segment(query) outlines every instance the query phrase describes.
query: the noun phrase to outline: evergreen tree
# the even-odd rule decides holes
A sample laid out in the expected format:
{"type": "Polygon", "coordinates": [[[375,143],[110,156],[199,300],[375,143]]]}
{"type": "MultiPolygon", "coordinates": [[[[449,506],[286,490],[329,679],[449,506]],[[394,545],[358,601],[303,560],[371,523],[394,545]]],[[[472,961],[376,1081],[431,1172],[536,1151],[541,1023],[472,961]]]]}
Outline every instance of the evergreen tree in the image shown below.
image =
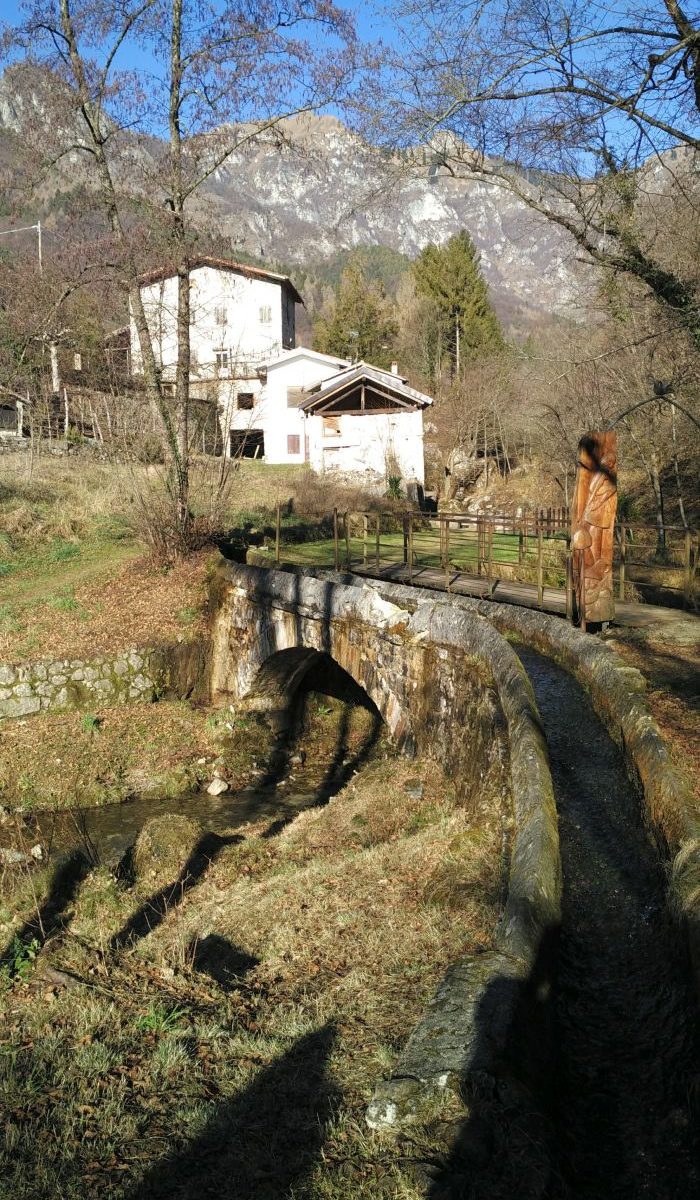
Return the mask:
{"type": "Polygon", "coordinates": [[[417,293],[431,302],[433,313],[435,351],[434,374],[439,374],[441,360],[446,354],[452,375],[459,374],[463,366],[481,356],[499,349],[503,344],[499,322],[489,298],[487,285],[480,271],[478,254],[469,234],[463,230],[441,247],[429,243],[413,265],[417,293]]]}
{"type": "Polygon", "coordinates": [[[349,359],[362,360],[381,367],[388,367],[392,361],[397,333],[397,325],[382,285],[378,283],[369,283],[359,267],[352,265],[343,272],[335,300],[328,314],[320,318],[314,325],[314,346],[318,351],[349,359]]]}

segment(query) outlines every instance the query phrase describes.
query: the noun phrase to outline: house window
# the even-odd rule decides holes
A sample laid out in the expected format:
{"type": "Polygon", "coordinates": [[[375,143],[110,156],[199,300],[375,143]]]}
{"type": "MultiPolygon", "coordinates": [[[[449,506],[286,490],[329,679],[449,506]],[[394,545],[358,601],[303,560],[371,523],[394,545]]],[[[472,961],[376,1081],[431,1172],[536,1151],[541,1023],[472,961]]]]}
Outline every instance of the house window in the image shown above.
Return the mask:
{"type": "Polygon", "coordinates": [[[225,305],[216,306],[214,311],[215,319],[215,323],[218,325],[226,325],[227,321],[227,309],[225,305]]]}
{"type": "Polygon", "coordinates": [[[82,356],[80,352],[75,352],[73,356],[73,367],[75,371],[82,371],[82,356]]]}
{"type": "Polygon", "coordinates": [[[300,435],[287,435],[287,453],[290,455],[300,455],[300,435]]]}
{"type": "Polygon", "coordinates": [[[287,387],[287,406],[290,408],[297,408],[305,397],[305,392],[303,387],[287,387]]]}
{"type": "Polygon", "coordinates": [[[261,306],[259,309],[259,320],[261,324],[268,325],[272,323],[272,310],[271,306],[261,306]]]}
{"type": "Polygon", "coordinates": [[[237,397],[237,408],[240,410],[252,410],[254,407],[254,399],[255,401],[254,393],[240,392],[237,397]]]}
{"type": "Polygon", "coordinates": [[[215,365],[218,371],[228,371],[229,367],[229,354],[228,350],[221,349],[219,350],[215,350],[215,365]]]}
{"type": "Polygon", "coordinates": [[[323,437],[332,437],[340,435],[340,418],[333,416],[323,416],[323,437]]]}

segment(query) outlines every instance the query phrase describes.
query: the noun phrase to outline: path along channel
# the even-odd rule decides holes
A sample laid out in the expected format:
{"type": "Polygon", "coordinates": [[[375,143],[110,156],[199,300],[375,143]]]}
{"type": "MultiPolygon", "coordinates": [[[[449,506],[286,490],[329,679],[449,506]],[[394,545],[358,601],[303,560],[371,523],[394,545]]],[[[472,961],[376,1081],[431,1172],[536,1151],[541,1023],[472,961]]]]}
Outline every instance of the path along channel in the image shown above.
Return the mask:
{"type": "Polygon", "coordinates": [[[553,1001],[555,1057],[552,1105],[559,1182],[551,1195],[599,1200],[675,1200],[700,1194],[697,1128],[693,1127],[692,1108],[698,1104],[697,1008],[683,945],[666,909],[664,868],[642,823],[640,799],[625,770],[622,756],[597,718],[583,690],[570,675],[533,651],[517,648],[532,683],[547,739],[558,809],[563,876],[562,925],[558,944],[553,1001]]]}

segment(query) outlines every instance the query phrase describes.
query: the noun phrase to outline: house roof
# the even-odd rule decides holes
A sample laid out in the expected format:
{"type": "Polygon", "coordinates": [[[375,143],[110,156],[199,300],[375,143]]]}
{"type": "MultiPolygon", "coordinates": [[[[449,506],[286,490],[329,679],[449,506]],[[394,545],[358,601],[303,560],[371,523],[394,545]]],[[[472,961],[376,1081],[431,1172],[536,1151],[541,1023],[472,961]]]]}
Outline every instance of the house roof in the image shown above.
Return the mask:
{"type": "MultiPolygon", "coordinates": [[[[228,271],[248,278],[259,279],[288,287],[295,300],[299,303],[304,304],[302,297],[288,276],[252,265],[239,263],[232,260],[202,255],[190,261],[190,271],[202,267],[210,267],[217,270],[228,271]]],[[[173,277],[176,273],[171,266],[165,266],[145,273],[139,276],[139,284],[145,285],[173,277]]]]}
{"type": "Polygon", "coordinates": [[[384,369],[362,362],[352,365],[335,375],[309,389],[309,397],[298,406],[309,415],[326,409],[352,392],[367,390],[374,396],[391,400],[408,409],[425,408],[433,403],[432,398],[408,386],[405,378],[384,369]]]}
{"type": "Polygon", "coordinates": [[[270,360],[262,365],[269,371],[278,367],[285,365],[296,358],[303,357],[321,363],[343,368],[349,367],[351,364],[346,360],[338,357],[325,354],[306,347],[297,347],[283,352],[275,358],[270,360]]]}

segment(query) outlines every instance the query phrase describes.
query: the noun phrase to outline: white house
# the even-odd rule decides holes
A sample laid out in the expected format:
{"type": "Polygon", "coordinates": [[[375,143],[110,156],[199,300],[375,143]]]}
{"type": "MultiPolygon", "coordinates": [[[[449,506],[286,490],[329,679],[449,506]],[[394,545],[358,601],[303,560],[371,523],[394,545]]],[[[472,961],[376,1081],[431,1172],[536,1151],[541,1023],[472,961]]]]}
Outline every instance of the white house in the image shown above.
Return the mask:
{"type": "MultiPolygon", "coordinates": [[[[433,400],[410,387],[394,365],[391,371],[295,347],[295,302],[304,303],[287,276],[226,260],[201,256],[190,268],[191,395],[216,403],[226,454],[261,458],[268,463],[308,464],[319,472],[334,471],[362,477],[367,486],[385,487],[388,476],[399,475],[407,487],[424,485],[423,411],[433,400]]],[[[177,357],[177,276],[166,271],[154,271],[142,277],[141,288],[148,323],[165,383],[174,382],[177,357]]],[[[132,313],[130,324],[133,373],[142,373],[141,349],[132,313]]]]}
{"type": "Polygon", "coordinates": [[[424,485],[423,412],[432,402],[431,398],[410,387],[395,367],[391,372],[362,362],[355,364],[302,347],[282,354],[260,368],[260,387],[250,401],[247,393],[243,409],[238,403],[230,415],[229,453],[263,457],[269,463],[307,463],[319,472],[334,471],[363,478],[368,485],[384,488],[389,475],[399,475],[406,485],[424,485]]]}
{"type": "MultiPolygon", "coordinates": [[[[295,344],[295,304],[304,302],[288,277],[256,267],[202,255],[192,263],[190,271],[190,333],[191,375],[193,383],[251,378],[256,379],[259,365],[295,344]]],[[[168,270],[155,270],[141,277],[141,294],[157,359],[165,380],[174,379],[177,359],[177,276],[168,270]]],[[[132,368],[135,374],[142,374],[142,354],[133,314],[130,321],[132,368]]]]}

